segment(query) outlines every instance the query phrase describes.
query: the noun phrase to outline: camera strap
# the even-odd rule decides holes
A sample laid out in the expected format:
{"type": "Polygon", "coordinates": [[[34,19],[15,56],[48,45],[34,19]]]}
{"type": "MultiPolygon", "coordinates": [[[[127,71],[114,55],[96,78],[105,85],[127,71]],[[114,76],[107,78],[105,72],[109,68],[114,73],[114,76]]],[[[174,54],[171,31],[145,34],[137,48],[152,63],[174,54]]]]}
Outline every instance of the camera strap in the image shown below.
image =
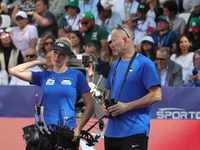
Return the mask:
{"type": "MultiPolygon", "coordinates": [[[[126,80],[126,78],[129,72],[131,65],[135,58],[137,54],[136,50],[130,61],[126,71],[125,74],[125,75],[120,91],[118,97],[116,101],[118,101],[120,98],[123,87],[126,80]]],[[[116,66],[117,69],[118,65],[118,64],[121,59],[121,57],[116,66]]],[[[115,75],[116,71],[116,69],[114,73],[115,75]]]]}

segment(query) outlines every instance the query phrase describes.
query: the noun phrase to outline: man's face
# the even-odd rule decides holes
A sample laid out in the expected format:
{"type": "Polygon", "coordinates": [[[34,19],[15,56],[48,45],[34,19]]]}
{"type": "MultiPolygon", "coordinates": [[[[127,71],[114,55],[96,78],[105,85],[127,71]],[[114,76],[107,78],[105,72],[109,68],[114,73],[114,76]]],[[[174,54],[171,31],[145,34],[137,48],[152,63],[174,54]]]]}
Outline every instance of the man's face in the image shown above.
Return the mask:
{"type": "Polygon", "coordinates": [[[25,53],[25,58],[24,62],[29,62],[37,59],[38,56],[37,56],[36,52],[32,49],[27,49],[25,53]]]}
{"type": "Polygon", "coordinates": [[[110,10],[106,10],[102,11],[102,16],[105,18],[109,18],[113,15],[112,14],[111,8],[110,10]]]}
{"type": "Polygon", "coordinates": [[[158,30],[159,31],[167,30],[169,26],[169,23],[165,21],[161,20],[158,20],[157,24],[158,30]]]}
{"type": "Polygon", "coordinates": [[[146,16],[146,13],[138,11],[137,10],[137,15],[139,18],[139,20],[145,20],[146,16]]]}
{"type": "Polygon", "coordinates": [[[195,54],[194,60],[194,64],[197,69],[200,70],[200,55],[199,54],[195,54]]]}
{"type": "Polygon", "coordinates": [[[200,15],[200,5],[195,7],[194,8],[195,13],[200,15]]]}
{"type": "Polygon", "coordinates": [[[128,20],[124,23],[127,25],[132,29],[134,29],[132,30],[136,29],[137,25],[137,20],[128,20]]]}
{"type": "MultiPolygon", "coordinates": [[[[92,46],[86,46],[85,51],[85,52],[94,54],[97,58],[99,55],[98,50],[97,52],[96,47],[92,46]]],[[[94,59],[94,58],[93,57],[93,59],[94,59]]]]}
{"type": "Polygon", "coordinates": [[[165,52],[157,51],[156,56],[156,62],[159,69],[166,69],[167,65],[170,60],[170,59],[171,58],[167,57],[167,53],[165,52]]]}
{"type": "Polygon", "coordinates": [[[36,4],[36,12],[41,15],[47,10],[47,5],[45,5],[41,2],[43,1],[37,1],[36,4]]]}
{"type": "Polygon", "coordinates": [[[170,18],[175,15],[173,15],[174,13],[169,11],[167,8],[163,8],[164,12],[162,13],[170,18]]]}

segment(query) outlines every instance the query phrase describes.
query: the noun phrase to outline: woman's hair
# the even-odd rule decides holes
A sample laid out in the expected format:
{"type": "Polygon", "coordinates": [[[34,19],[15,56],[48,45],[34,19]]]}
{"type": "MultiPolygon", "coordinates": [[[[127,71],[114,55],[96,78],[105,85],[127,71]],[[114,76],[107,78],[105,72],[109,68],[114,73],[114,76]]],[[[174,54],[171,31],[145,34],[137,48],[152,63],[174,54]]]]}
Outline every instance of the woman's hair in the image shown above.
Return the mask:
{"type": "Polygon", "coordinates": [[[75,31],[72,31],[69,33],[73,33],[79,38],[80,42],[80,48],[83,49],[84,42],[84,38],[81,32],[77,30],[73,30],[75,31]]]}
{"type": "MultiPolygon", "coordinates": [[[[13,42],[12,41],[11,37],[9,35],[10,41],[10,47],[15,50],[17,49],[13,42]]],[[[3,50],[3,45],[1,41],[1,38],[0,41],[0,52],[4,51],[3,50]]],[[[0,33],[0,37],[2,33],[5,33],[10,34],[5,31],[4,31],[0,33]]]]}
{"type": "MultiPolygon", "coordinates": [[[[190,40],[188,36],[186,35],[182,35],[180,36],[179,37],[176,44],[177,44],[177,48],[175,54],[176,52],[176,57],[178,57],[182,54],[180,46],[179,46],[181,38],[184,37],[186,37],[190,43],[190,40]]],[[[188,49],[188,53],[191,52],[192,52],[191,47],[191,45],[188,49]]]]}
{"type": "Polygon", "coordinates": [[[38,48],[38,54],[41,55],[42,53],[46,54],[46,50],[44,48],[44,44],[46,40],[50,38],[51,39],[52,39],[54,44],[55,40],[55,37],[51,35],[45,35],[41,38],[38,48]]]}
{"type": "MultiPolygon", "coordinates": [[[[155,61],[156,57],[155,49],[154,44],[148,41],[151,45],[152,46],[150,50],[150,58],[148,59],[152,59],[150,60],[155,61]]],[[[143,50],[143,45],[141,45],[141,54],[142,54],[147,57],[147,56],[144,49],[143,50]]]]}

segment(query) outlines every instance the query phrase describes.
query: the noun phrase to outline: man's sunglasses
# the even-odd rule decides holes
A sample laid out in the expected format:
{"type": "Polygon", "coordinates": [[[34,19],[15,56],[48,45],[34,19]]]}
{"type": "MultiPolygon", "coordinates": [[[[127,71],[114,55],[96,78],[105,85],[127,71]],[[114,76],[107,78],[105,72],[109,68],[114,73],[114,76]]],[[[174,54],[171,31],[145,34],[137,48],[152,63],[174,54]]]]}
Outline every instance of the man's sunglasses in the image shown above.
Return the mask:
{"type": "Polygon", "coordinates": [[[37,55],[33,54],[31,55],[26,55],[26,58],[30,57],[31,58],[35,57],[37,55]]]}
{"type": "Polygon", "coordinates": [[[156,58],[157,61],[165,61],[167,59],[165,58],[156,58]]]}
{"type": "Polygon", "coordinates": [[[43,43],[47,46],[50,45],[52,46],[53,44],[53,42],[47,42],[43,43]]]}
{"type": "Polygon", "coordinates": [[[130,39],[130,37],[124,28],[118,24],[117,23],[117,28],[123,30],[126,34],[129,39],[130,39]]]}

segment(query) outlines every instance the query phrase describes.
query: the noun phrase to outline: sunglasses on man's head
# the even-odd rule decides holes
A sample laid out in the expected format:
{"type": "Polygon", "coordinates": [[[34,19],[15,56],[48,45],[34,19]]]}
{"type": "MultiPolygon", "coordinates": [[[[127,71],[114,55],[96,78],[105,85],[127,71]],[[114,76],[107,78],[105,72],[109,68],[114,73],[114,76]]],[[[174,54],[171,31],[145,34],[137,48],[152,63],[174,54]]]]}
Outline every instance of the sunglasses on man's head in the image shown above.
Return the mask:
{"type": "Polygon", "coordinates": [[[31,55],[26,55],[26,58],[30,57],[31,58],[35,57],[37,55],[33,54],[31,55]]]}
{"type": "Polygon", "coordinates": [[[123,30],[129,39],[130,39],[130,37],[124,28],[118,24],[117,23],[117,28],[123,30]]]}
{"type": "Polygon", "coordinates": [[[10,36],[8,35],[10,34],[4,34],[6,35],[2,35],[0,38],[0,39],[4,39],[10,36]]]}
{"type": "Polygon", "coordinates": [[[17,21],[25,19],[24,18],[19,16],[17,17],[16,18],[17,21]]]}
{"type": "Polygon", "coordinates": [[[53,44],[53,42],[47,42],[43,43],[47,46],[50,45],[52,46],[53,44]]]}

